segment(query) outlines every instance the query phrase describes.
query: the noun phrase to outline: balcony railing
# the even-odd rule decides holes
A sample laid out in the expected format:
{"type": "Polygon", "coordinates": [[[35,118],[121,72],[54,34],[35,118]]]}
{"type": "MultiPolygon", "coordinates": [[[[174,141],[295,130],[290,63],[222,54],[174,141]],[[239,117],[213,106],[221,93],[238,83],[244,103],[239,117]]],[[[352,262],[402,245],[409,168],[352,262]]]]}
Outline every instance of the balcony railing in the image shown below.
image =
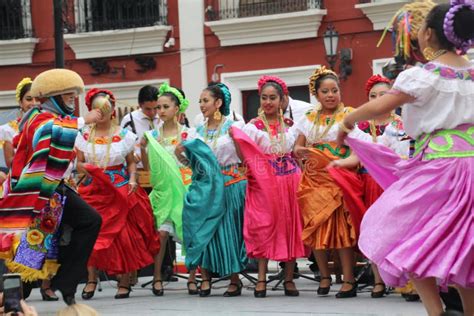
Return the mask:
{"type": "Polygon", "coordinates": [[[136,0],[132,1],[128,0],[76,0],[75,9],[71,10],[72,2],[69,0],[63,2],[64,7],[63,11],[65,14],[65,27],[70,33],[125,29],[162,25],[167,25],[167,0],[136,0]],[[71,15],[71,11],[76,13],[71,15]]]}
{"type": "Polygon", "coordinates": [[[0,40],[8,40],[32,37],[31,17],[30,6],[30,0],[2,0],[0,3],[0,40]]]}
{"type": "Polygon", "coordinates": [[[311,9],[324,9],[323,0],[254,0],[212,0],[206,11],[208,21],[220,20],[234,18],[250,17],[294,12],[305,11],[311,9]]]}

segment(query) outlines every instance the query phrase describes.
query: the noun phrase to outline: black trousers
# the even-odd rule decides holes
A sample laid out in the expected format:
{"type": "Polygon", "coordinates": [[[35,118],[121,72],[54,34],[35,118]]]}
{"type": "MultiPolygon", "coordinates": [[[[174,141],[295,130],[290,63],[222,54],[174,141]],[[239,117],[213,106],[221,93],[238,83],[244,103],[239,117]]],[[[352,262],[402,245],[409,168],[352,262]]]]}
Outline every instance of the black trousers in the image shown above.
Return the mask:
{"type": "Polygon", "coordinates": [[[102,219],[100,215],[90,206],[74,191],[62,183],[56,191],[66,196],[66,199],[60,229],[62,233],[59,249],[59,262],[61,265],[56,275],[52,280],[52,288],[56,290],[60,290],[63,295],[72,295],[76,292],[77,286],[80,281],[87,273],[87,263],[100,230],[102,219]]]}

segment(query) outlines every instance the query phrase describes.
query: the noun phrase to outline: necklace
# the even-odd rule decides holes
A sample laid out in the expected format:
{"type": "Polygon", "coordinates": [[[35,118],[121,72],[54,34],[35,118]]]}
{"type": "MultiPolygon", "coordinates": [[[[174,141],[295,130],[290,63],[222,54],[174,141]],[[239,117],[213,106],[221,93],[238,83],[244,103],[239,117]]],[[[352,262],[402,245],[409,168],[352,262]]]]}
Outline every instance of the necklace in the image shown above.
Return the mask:
{"type": "MultiPolygon", "coordinates": [[[[377,125],[374,118],[374,120],[369,120],[369,127],[371,136],[374,143],[377,143],[377,125]]],[[[395,115],[392,113],[391,112],[389,121],[386,123],[378,124],[379,126],[383,126],[385,127],[395,121],[395,115]]],[[[381,135],[383,134],[382,129],[380,129],[380,133],[381,135]]],[[[396,127],[397,129],[397,133],[398,131],[398,127],[396,127]]]]}
{"type": "Polygon", "coordinates": [[[334,124],[336,119],[336,115],[344,109],[344,107],[342,103],[341,103],[337,108],[332,115],[330,120],[327,124],[326,128],[324,129],[322,133],[320,133],[320,127],[321,123],[320,122],[322,111],[322,106],[318,109],[317,110],[316,118],[315,119],[312,127],[309,134],[309,143],[313,144],[321,142],[321,141],[328,133],[331,128],[334,124]]]}
{"type": "MultiPolygon", "coordinates": [[[[166,137],[165,138],[164,129],[164,124],[162,124],[159,129],[159,137],[158,142],[163,145],[177,145],[175,144],[173,144],[173,140],[172,139],[169,143],[168,139],[173,137],[174,136],[166,137]]],[[[182,141],[181,137],[182,127],[181,125],[176,122],[175,122],[177,129],[177,135],[174,137],[177,139],[177,143],[182,141]]]]}
{"type": "MultiPolygon", "coordinates": [[[[217,141],[220,136],[223,124],[226,120],[225,118],[221,120],[221,121],[217,127],[215,132],[212,136],[211,138],[212,142],[211,144],[211,148],[214,149],[216,148],[217,141]]],[[[208,128],[208,122],[206,122],[206,124],[204,126],[204,139],[207,144],[209,139],[208,128]]]]}
{"type": "Polygon", "coordinates": [[[95,141],[96,129],[96,125],[92,126],[90,134],[89,141],[92,145],[92,160],[93,164],[105,170],[107,168],[110,158],[110,152],[112,140],[114,129],[114,125],[112,124],[109,129],[109,134],[107,138],[106,156],[103,160],[103,166],[101,166],[100,161],[97,159],[96,154],[95,141]]]}
{"type": "Polygon", "coordinates": [[[286,154],[286,137],[283,118],[282,119],[282,115],[279,116],[279,131],[278,129],[275,138],[272,133],[272,131],[266,117],[265,113],[263,113],[258,116],[262,119],[266,130],[269,136],[271,145],[271,153],[276,155],[283,156],[286,154]],[[278,133],[280,133],[280,137],[278,137],[278,133]]]}

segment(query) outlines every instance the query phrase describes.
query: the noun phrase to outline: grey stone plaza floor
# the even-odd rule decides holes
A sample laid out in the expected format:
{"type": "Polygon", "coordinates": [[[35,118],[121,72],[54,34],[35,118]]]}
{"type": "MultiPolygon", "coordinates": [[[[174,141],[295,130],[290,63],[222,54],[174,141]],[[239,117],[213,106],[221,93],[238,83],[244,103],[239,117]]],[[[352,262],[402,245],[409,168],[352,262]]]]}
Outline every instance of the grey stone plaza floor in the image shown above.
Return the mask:
{"type": "MultiPolygon", "coordinates": [[[[330,295],[326,297],[318,297],[316,291],[319,283],[299,278],[295,283],[300,291],[300,297],[285,297],[282,290],[270,291],[275,282],[268,284],[267,298],[257,299],[253,297],[253,289],[246,288],[251,283],[243,278],[244,287],[242,296],[229,298],[222,297],[228,281],[224,281],[214,284],[210,297],[202,298],[188,295],[186,289],[186,280],[179,280],[179,282],[165,283],[165,294],[161,297],[153,296],[150,286],[144,289],[140,285],[135,286],[129,299],[117,300],[113,298],[116,291],[114,282],[102,282],[103,292],[97,292],[92,300],[84,301],[79,297],[84,285],[78,285],[77,303],[86,303],[95,308],[102,315],[236,315],[370,315],[401,315],[405,316],[426,315],[421,302],[407,302],[398,294],[394,293],[380,299],[371,299],[369,289],[360,292],[356,298],[342,299],[336,299],[334,296],[340,286],[336,284],[332,286],[330,295]]],[[[63,302],[42,302],[38,289],[34,289],[28,303],[36,307],[40,316],[47,315],[54,315],[61,308],[65,306],[63,302]]],[[[139,285],[151,279],[146,277],[139,280],[139,285]]]]}

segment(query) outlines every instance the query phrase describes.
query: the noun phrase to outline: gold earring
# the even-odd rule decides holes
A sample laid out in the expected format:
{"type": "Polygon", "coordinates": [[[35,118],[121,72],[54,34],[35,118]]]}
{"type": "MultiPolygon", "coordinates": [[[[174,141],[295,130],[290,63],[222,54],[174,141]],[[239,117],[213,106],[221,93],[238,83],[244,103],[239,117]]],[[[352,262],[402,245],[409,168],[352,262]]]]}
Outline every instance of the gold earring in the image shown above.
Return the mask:
{"type": "Polygon", "coordinates": [[[282,118],[283,118],[284,114],[283,115],[283,111],[281,107],[279,109],[279,113],[282,118]]]}
{"type": "Polygon", "coordinates": [[[262,107],[260,106],[258,109],[258,114],[259,116],[263,114],[264,112],[262,107]]]}
{"type": "Polygon", "coordinates": [[[214,113],[213,118],[215,119],[213,120],[220,121],[222,119],[222,115],[219,109],[217,109],[214,113]]]}

